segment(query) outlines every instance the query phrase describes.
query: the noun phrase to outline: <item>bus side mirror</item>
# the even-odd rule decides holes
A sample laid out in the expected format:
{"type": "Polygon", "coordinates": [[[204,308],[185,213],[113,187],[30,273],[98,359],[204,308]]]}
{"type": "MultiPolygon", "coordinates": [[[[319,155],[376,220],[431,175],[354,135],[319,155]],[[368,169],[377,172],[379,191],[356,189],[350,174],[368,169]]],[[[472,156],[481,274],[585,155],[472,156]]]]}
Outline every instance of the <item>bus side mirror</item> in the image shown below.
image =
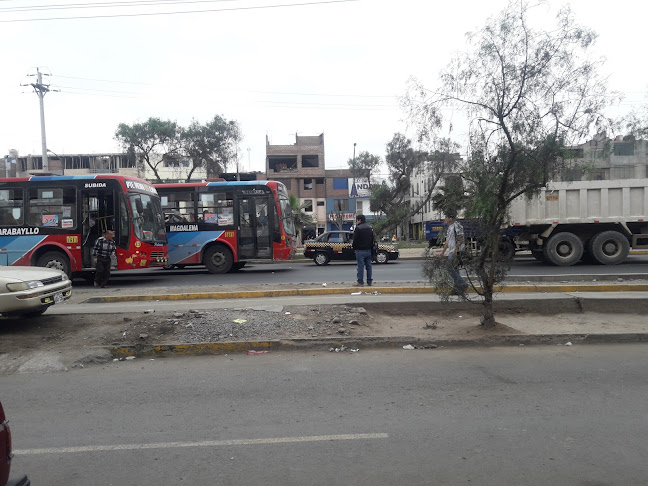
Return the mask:
{"type": "Polygon", "coordinates": [[[135,202],[136,209],[138,213],[138,214],[142,214],[144,209],[143,206],[143,205],[140,199],[136,199],[135,202]]]}

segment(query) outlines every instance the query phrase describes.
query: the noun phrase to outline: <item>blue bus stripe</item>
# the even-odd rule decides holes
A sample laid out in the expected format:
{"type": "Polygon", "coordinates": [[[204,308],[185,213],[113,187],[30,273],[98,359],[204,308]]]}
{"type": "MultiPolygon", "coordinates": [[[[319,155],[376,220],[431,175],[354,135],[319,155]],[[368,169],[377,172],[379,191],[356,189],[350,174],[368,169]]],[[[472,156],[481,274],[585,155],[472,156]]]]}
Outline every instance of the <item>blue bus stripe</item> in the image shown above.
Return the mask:
{"type": "Polygon", "coordinates": [[[31,251],[43,241],[48,235],[22,235],[18,236],[4,236],[0,237],[0,248],[7,250],[2,252],[2,254],[7,254],[8,261],[8,265],[12,265],[31,251]]]}

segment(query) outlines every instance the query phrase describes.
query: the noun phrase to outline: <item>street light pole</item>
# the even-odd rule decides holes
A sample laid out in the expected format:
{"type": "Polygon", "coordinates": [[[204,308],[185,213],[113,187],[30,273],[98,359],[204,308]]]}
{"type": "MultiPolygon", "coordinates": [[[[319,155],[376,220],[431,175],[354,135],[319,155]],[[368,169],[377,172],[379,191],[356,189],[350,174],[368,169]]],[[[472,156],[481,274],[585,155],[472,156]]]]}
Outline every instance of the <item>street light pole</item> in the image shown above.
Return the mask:
{"type": "MultiPolygon", "coordinates": [[[[353,184],[353,188],[356,189],[355,187],[356,181],[356,166],[355,161],[356,163],[356,144],[354,141],[353,148],[353,153],[352,168],[353,184]]],[[[353,195],[353,190],[352,193],[353,195]]]]}

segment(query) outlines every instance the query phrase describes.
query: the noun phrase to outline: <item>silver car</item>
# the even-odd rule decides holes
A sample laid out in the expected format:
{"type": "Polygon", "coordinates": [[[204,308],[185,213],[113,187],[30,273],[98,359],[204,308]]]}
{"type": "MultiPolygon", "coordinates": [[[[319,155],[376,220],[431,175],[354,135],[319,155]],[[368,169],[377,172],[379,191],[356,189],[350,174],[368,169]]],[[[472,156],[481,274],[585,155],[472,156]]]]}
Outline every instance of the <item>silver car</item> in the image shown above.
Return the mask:
{"type": "Polygon", "coordinates": [[[72,289],[71,281],[64,272],[56,269],[39,267],[0,266],[0,313],[4,316],[37,316],[43,313],[50,306],[68,299],[71,295],[72,289]]]}

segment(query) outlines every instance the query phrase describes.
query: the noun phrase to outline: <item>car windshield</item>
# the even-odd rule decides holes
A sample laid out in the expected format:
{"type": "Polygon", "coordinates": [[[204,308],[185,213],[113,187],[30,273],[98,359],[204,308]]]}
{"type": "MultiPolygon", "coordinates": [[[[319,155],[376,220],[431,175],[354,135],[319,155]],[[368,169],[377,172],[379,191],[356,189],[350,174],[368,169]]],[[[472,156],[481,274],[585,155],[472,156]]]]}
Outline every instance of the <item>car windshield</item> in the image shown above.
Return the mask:
{"type": "Polygon", "coordinates": [[[129,200],[133,216],[133,226],[135,236],[142,241],[150,243],[166,243],[166,236],[165,225],[159,199],[145,194],[131,194],[129,200]]]}

